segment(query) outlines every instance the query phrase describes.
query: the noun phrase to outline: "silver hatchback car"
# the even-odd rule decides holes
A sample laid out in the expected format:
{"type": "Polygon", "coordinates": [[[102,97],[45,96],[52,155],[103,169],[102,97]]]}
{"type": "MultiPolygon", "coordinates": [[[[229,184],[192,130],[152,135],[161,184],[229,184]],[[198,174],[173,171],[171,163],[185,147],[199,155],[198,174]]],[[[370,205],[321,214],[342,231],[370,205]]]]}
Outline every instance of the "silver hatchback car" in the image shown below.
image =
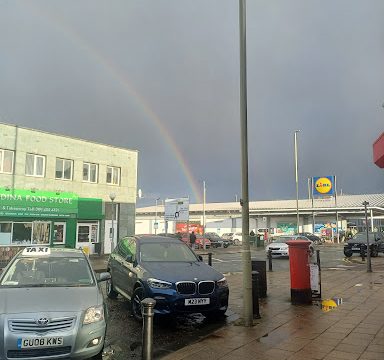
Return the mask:
{"type": "Polygon", "coordinates": [[[52,248],[35,246],[26,248],[16,255],[0,275],[0,360],[20,358],[29,359],[51,359],[70,358],[81,359],[90,358],[101,359],[104,344],[106,329],[106,309],[103,297],[98,282],[109,279],[109,273],[101,273],[98,279],[93,271],[87,258],[81,250],[52,248]]]}

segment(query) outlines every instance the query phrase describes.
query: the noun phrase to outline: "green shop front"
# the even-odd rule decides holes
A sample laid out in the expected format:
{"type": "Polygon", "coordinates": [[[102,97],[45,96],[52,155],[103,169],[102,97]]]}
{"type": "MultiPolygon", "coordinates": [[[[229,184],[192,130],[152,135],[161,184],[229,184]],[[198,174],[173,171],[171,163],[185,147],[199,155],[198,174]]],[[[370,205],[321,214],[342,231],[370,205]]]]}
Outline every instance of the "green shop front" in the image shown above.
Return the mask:
{"type": "Polygon", "coordinates": [[[102,200],[91,198],[79,198],[75,193],[22,190],[0,189],[0,263],[8,262],[22,247],[43,244],[58,247],[81,248],[90,253],[99,252],[100,246],[100,227],[103,217],[102,200]]]}

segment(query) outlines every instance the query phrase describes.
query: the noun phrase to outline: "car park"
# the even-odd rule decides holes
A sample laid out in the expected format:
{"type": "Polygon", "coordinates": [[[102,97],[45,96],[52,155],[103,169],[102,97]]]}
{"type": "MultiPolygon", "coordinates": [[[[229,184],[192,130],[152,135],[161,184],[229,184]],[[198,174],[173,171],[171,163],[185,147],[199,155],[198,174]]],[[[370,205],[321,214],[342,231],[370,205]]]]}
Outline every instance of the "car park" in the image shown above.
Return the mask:
{"type": "Polygon", "coordinates": [[[106,307],[98,282],[109,279],[109,273],[103,273],[97,278],[91,267],[87,257],[81,250],[36,246],[27,247],[16,255],[1,273],[0,278],[0,359],[28,358],[45,359],[70,358],[83,359],[89,358],[101,359],[106,333],[106,307]]]}
{"type": "MultiPolygon", "coordinates": [[[[343,252],[346,257],[350,257],[354,254],[357,254],[365,256],[367,255],[367,232],[361,232],[356,234],[350,239],[345,243],[343,252]]],[[[370,255],[375,258],[380,252],[383,253],[384,251],[384,234],[380,232],[369,232],[368,235],[370,250],[370,255]]]]}
{"type": "Polygon", "coordinates": [[[155,299],[156,303],[154,310],[156,315],[164,315],[200,313],[208,317],[214,317],[223,316],[227,310],[229,291],[225,276],[205,263],[185,244],[176,239],[151,235],[153,236],[136,236],[122,238],[109,258],[108,269],[111,274],[111,278],[107,283],[106,291],[109,298],[116,298],[119,294],[130,300],[132,314],[136,320],[142,321],[141,300],[148,297],[155,299]]]}
{"type": "Polygon", "coordinates": [[[288,241],[297,240],[306,240],[310,242],[309,247],[309,255],[313,257],[314,251],[314,249],[313,242],[306,237],[305,236],[295,235],[282,235],[271,239],[273,240],[265,247],[266,254],[268,255],[270,250],[272,256],[281,257],[289,257],[289,247],[287,243],[288,241]]]}
{"type": "Polygon", "coordinates": [[[208,232],[204,234],[205,237],[210,240],[212,249],[213,248],[217,248],[221,247],[226,248],[230,245],[230,241],[222,238],[216,233],[212,232],[208,232]]]}

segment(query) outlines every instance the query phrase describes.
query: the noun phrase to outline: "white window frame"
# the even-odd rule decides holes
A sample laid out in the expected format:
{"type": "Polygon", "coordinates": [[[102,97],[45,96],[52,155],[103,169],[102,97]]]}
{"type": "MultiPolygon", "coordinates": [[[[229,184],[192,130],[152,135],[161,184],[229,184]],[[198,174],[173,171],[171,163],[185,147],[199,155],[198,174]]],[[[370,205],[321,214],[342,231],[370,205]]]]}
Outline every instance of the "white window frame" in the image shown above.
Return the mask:
{"type": "Polygon", "coordinates": [[[73,170],[74,164],[73,160],[69,159],[61,158],[56,158],[55,171],[55,179],[59,180],[68,181],[72,181],[73,179],[73,170]],[[65,167],[65,162],[70,162],[71,166],[70,174],[70,178],[68,179],[64,177],[65,167]],[[61,168],[62,173],[62,177],[57,177],[56,172],[57,167],[57,163],[59,160],[62,161],[62,170],[61,168]]]}
{"type": "Polygon", "coordinates": [[[46,157],[43,155],[35,154],[31,153],[27,153],[26,155],[25,174],[26,176],[41,177],[45,177],[45,171],[46,161],[46,157]],[[33,156],[33,174],[27,174],[27,157],[29,156],[33,156]],[[36,173],[37,171],[37,161],[35,161],[39,158],[42,158],[43,160],[43,166],[42,173],[41,175],[36,173]]]}
{"type": "Polygon", "coordinates": [[[98,183],[98,164],[94,163],[87,162],[83,162],[83,182],[94,183],[98,183]],[[91,172],[90,170],[92,165],[96,166],[95,181],[91,181],[91,172]],[[88,168],[88,179],[84,179],[84,167],[87,166],[88,168]]]}
{"type": "Polygon", "coordinates": [[[4,149],[0,149],[1,156],[0,167],[0,173],[11,174],[13,174],[14,166],[14,151],[12,150],[4,149]],[[6,152],[10,152],[12,155],[11,171],[9,172],[4,170],[4,160],[5,156],[4,156],[6,152]]]}
{"type": "Polygon", "coordinates": [[[120,167],[111,166],[107,166],[107,172],[106,179],[106,183],[110,185],[120,185],[121,169],[120,167]],[[117,183],[114,183],[113,181],[115,173],[116,171],[118,175],[117,178],[118,178],[117,183]],[[111,182],[108,182],[108,170],[111,169],[111,182]]]}

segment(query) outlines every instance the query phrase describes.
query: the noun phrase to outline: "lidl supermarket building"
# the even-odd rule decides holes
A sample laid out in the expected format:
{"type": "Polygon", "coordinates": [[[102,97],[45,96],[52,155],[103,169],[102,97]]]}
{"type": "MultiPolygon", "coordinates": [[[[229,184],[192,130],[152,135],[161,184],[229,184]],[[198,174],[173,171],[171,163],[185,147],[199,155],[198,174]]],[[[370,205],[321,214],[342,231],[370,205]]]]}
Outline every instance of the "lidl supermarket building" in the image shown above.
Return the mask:
{"type": "Polygon", "coordinates": [[[8,261],[18,250],[27,245],[49,244],[53,246],[72,247],[81,247],[92,253],[110,253],[112,244],[112,232],[116,242],[117,237],[135,233],[135,213],[137,186],[137,171],[138,151],[125,149],[55,134],[0,123],[0,263],[8,261]]]}

